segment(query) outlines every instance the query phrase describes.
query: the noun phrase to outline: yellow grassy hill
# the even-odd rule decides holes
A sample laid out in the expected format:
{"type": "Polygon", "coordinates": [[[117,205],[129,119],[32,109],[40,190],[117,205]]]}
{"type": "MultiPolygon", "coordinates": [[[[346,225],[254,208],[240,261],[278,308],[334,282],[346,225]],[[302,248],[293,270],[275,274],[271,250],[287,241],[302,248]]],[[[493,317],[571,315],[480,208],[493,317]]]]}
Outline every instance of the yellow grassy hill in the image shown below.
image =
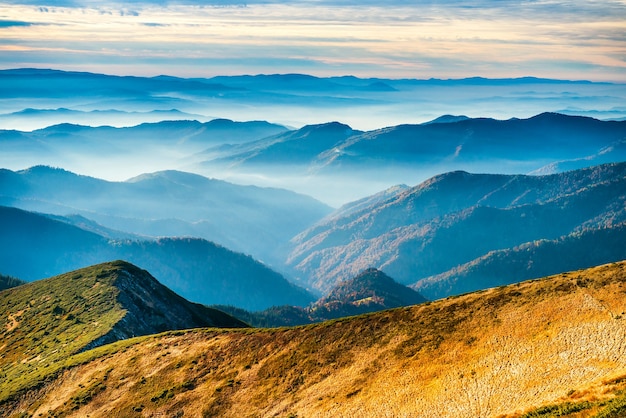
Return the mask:
{"type": "Polygon", "coordinates": [[[515,417],[531,411],[530,416],[595,416],[607,410],[616,417],[626,409],[626,340],[626,261],[414,306],[296,328],[245,330],[223,330],[209,329],[175,332],[142,338],[135,344],[59,373],[42,387],[27,392],[0,407],[3,416],[53,416],[98,417],[125,416],[210,417],[296,417],[515,417]],[[559,410],[567,415],[554,415],[559,410]]]}

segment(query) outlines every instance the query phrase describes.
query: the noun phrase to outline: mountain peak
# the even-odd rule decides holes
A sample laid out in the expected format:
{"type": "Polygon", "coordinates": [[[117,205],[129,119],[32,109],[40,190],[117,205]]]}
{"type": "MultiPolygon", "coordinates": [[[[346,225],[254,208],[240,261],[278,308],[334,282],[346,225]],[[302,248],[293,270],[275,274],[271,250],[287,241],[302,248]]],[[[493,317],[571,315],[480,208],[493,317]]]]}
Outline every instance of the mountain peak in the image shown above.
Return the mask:
{"type": "Polygon", "coordinates": [[[446,114],[448,115],[443,115],[436,118],[430,121],[423,123],[423,125],[433,124],[440,123],[453,123],[462,121],[470,119],[470,118],[464,115],[452,115],[446,114]]]}
{"type": "Polygon", "coordinates": [[[126,312],[120,320],[108,333],[88,344],[89,348],[139,335],[147,335],[171,330],[202,327],[246,327],[243,323],[219,311],[189,302],[161,284],[147,272],[127,262],[120,260],[92,267],[104,271],[97,276],[105,275],[116,294],[118,303],[126,312]]]}
{"type": "MultiPolygon", "coordinates": [[[[319,316],[322,311],[335,312],[341,312],[343,316],[354,315],[375,310],[380,310],[423,303],[427,300],[416,291],[400,284],[383,272],[375,268],[367,268],[353,278],[342,282],[335,286],[328,294],[313,305],[312,312],[319,316]]],[[[333,315],[337,317],[341,315],[333,315]]]]}

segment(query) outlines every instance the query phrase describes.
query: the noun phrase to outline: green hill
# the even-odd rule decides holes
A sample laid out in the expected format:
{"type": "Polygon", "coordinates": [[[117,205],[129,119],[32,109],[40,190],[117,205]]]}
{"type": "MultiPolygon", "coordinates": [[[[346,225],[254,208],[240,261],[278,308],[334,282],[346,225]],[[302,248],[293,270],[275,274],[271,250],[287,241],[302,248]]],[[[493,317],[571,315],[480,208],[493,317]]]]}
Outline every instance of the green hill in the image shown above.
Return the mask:
{"type": "Polygon", "coordinates": [[[200,327],[245,327],[244,323],[222,312],[189,302],[163,286],[147,272],[123,261],[116,261],[90,267],[47,279],[27,284],[0,292],[0,340],[2,345],[0,361],[0,399],[4,399],[24,388],[39,384],[57,371],[77,362],[82,351],[120,340],[172,330],[200,327]]]}

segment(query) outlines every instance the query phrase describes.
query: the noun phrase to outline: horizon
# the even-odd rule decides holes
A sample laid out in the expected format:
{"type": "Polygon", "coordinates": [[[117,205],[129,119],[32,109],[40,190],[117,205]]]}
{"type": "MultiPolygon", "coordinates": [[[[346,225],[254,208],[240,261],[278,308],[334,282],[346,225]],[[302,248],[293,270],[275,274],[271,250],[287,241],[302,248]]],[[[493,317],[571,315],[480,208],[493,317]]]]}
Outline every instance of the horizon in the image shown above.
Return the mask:
{"type": "Polygon", "coordinates": [[[626,3],[622,1],[585,2],[464,0],[454,3],[423,0],[409,4],[401,0],[384,3],[372,0],[360,5],[350,1],[252,1],[245,4],[218,0],[206,4],[193,0],[169,1],[151,0],[129,4],[112,1],[55,1],[11,0],[0,4],[0,30],[2,34],[0,68],[48,68],[119,75],[154,76],[166,74],[185,78],[251,74],[308,74],[320,77],[352,75],[362,78],[412,79],[515,78],[529,76],[541,78],[626,83],[622,23],[626,18],[626,3]]]}
{"type": "Polygon", "coordinates": [[[416,77],[384,77],[376,76],[364,77],[351,74],[317,75],[312,73],[296,72],[257,73],[219,74],[204,77],[202,76],[196,76],[190,77],[164,73],[153,75],[146,75],[127,73],[103,72],[68,68],[38,67],[0,67],[0,72],[5,71],[39,71],[60,72],[80,74],[102,75],[113,77],[132,77],[153,79],[163,77],[177,78],[190,80],[195,79],[199,79],[210,80],[214,78],[227,77],[231,78],[244,77],[266,77],[289,76],[298,76],[311,77],[321,79],[331,79],[354,78],[366,81],[368,80],[411,81],[437,81],[446,82],[478,80],[497,81],[508,81],[535,80],[541,82],[545,81],[552,82],[607,84],[626,84],[626,79],[622,81],[611,81],[588,79],[583,78],[575,79],[543,77],[530,74],[512,77],[489,77],[481,75],[471,75],[447,78],[431,77],[418,78],[416,77]]]}

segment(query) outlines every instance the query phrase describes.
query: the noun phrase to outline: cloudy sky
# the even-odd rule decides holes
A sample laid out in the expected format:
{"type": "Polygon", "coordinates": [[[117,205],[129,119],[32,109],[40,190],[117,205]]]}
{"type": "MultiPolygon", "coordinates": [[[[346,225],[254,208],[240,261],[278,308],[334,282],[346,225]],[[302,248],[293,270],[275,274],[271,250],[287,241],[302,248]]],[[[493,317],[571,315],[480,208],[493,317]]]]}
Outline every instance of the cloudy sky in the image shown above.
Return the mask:
{"type": "Polygon", "coordinates": [[[0,69],[30,67],[91,71],[111,74],[201,76],[271,73],[306,73],[321,76],[351,74],[364,77],[457,78],[472,76],[499,77],[529,76],[626,82],[626,0],[527,0],[523,1],[491,0],[446,1],[438,0],[352,0],[249,1],[241,5],[234,1],[154,0],[135,2],[21,0],[0,2],[0,69]]]}

